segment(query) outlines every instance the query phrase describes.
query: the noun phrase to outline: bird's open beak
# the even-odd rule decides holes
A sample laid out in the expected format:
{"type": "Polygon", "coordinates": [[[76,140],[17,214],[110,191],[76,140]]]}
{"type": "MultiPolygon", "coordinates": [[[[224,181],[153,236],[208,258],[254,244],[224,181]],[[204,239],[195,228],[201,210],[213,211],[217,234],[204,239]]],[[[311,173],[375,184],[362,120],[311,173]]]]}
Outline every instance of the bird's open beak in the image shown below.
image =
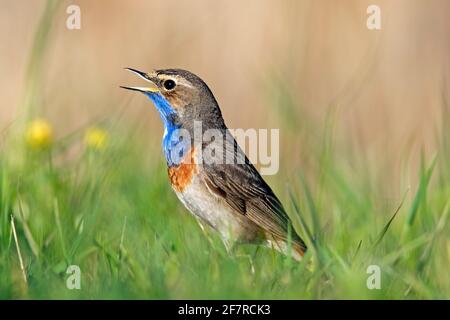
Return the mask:
{"type": "Polygon", "coordinates": [[[154,93],[159,92],[159,90],[155,84],[152,76],[145,73],[132,68],[124,68],[144,79],[145,81],[149,82],[154,86],[150,87],[137,87],[119,86],[122,88],[126,89],[140,92],[145,93],[154,93]]]}

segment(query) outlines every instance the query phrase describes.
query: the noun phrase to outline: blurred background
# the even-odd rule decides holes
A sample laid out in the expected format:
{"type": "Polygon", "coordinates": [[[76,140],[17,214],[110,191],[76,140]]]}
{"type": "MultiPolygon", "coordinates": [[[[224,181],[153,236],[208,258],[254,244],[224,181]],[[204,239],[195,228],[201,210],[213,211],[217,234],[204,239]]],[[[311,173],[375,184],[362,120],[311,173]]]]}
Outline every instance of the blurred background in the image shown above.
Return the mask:
{"type": "Polygon", "coordinates": [[[450,2],[446,0],[422,1],[403,0],[391,1],[288,1],[262,0],[244,1],[92,1],[2,1],[0,16],[0,128],[5,128],[21,118],[21,108],[28,108],[33,116],[45,117],[54,125],[58,137],[99,119],[120,117],[122,125],[148,139],[149,149],[158,153],[162,131],[160,120],[152,106],[144,97],[120,90],[119,85],[138,85],[143,83],[122,69],[128,66],[143,70],[174,67],[187,69],[199,75],[208,83],[219,102],[229,128],[280,128],[282,161],[280,170],[287,175],[300,166],[307,170],[316,162],[312,149],[322,145],[327,132],[337,151],[344,155],[350,167],[353,155],[364,158],[366,163],[376,162],[378,170],[373,175],[383,172],[383,179],[399,178],[399,169],[407,162],[415,174],[420,151],[434,153],[440,140],[435,138],[444,128],[443,116],[449,83],[450,31],[450,2]],[[366,29],[367,8],[371,3],[381,7],[382,29],[378,31],[366,29]],[[81,7],[81,30],[66,29],[67,6],[75,4],[81,7]],[[26,79],[31,72],[33,80],[26,79]]]}
{"type": "Polygon", "coordinates": [[[186,1],[0,0],[0,294],[0,298],[176,298],[358,298],[437,299],[448,298],[450,249],[448,218],[450,214],[450,0],[351,1],[313,0],[186,1]],[[171,191],[161,150],[162,124],[155,109],[145,96],[120,89],[120,85],[143,85],[143,81],[122,68],[131,67],[145,71],[163,68],[183,68],[198,74],[213,90],[229,128],[280,128],[280,170],[276,175],[265,177],[285,207],[297,230],[307,242],[312,254],[297,268],[289,260],[252,247],[242,249],[255,258],[256,273],[249,271],[249,261],[228,255],[217,236],[205,236],[171,191]],[[383,290],[366,290],[367,263],[383,266],[383,290]],[[66,268],[76,263],[83,271],[82,290],[66,290],[66,268]],[[381,30],[367,30],[367,7],[373,3],[381,8],[381,30]],[[81,8],[81,30],[69,30],[66,26],[70,4],[81,8]]]}

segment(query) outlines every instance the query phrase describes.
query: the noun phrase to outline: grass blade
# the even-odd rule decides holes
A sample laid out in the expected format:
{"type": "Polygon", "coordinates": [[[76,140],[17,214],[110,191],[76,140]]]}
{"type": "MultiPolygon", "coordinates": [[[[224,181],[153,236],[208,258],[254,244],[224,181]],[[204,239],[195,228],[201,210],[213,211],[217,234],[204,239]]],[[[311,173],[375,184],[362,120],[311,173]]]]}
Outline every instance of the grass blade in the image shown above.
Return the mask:
{"type": "Polygon", "coordinates": [[[406,198],[407,192],[408,194],[409,188],[405,193],[401,201],[401,202],[392,216],[382,230],[377,238],[377,239],[374,244],[374,247],[378,246],[378,245],[384,237],[390,226],[393,221],[397,215],[403,205],[406,198]]]}
{"type": "Polygon", "coordinates": [[[429,184],[436,162],[437,156],[435,155],[432,160],[429,166],[425,170],[424,165],[424,161],[422,156],[421,165],[421,169],[420,180],[418,188],[412,205],[408,213],[406,222],[408,227],[412,226],[418,211],[420,207],[424,202],[426,198],[426,190],[429,184]]]}

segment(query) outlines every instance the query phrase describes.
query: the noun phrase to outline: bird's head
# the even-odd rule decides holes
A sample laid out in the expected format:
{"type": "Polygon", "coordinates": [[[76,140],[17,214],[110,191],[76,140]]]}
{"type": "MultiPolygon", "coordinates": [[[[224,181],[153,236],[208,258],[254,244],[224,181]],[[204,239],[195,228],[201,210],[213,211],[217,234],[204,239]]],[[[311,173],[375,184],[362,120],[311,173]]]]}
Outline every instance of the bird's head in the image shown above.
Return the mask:
{"type": "Polygon", "coordinates": [[[157,70],[147,73],[130,68],[125,68],[151,84],[151,87],[128,87],[122,86],[122,88],[144,93],[151,99],[160,113],[164,122],[169,121],[177,121],[188,126],[194,121],[201,121],[208,126],[221,125],[223,122],[219,107],[212,93],[204,81],[194,74],[188,71],[179,69],[171,69],[157,70]]]}

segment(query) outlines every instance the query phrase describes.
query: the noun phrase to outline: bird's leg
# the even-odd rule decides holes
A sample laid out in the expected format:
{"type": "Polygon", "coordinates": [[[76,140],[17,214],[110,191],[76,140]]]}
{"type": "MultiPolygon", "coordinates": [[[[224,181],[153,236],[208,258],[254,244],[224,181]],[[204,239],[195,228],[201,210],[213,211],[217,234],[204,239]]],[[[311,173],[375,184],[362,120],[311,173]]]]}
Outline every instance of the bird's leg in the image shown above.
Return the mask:
{"type": "Polygon", "coordinates": [[[247,254],[237,253],[237,242],[231,242],[228,240],[224,239],[223,242],[228,254],[232,257],[237,258],[243,258],[248,259],[248,260],[250,264],[250,268],[252,275],[255,275],[255,269],[253,261],[254,255],[253,257],[249,254],[247,254]]]}
{"type": "MultiPolygon", "coordinates": [[[[256,255],[258,248],[253,255],[253,256],[249,254],[243,254],[237,253],[238,241],[230,241],[232,240],[226,238],[222,238],[223,242],[224,245],[228,255],[235,258],[243,258],[248,259],[249,262],[252,275],[255,275],[255,269],[254,265],[253,260],[256,255]]],[[[200,219],[196,217],[196,220],[200,228],[210,244],[210,245],[214,247],[214,246],[213,242],[206,229],[203,223],[200,219]]]]}
{"type": "Polygon", "coordinates": [[[250,266],[250,269],[253,276],[255,275],[255,269],[253,261],[253,257],[249,254],[239,254],[237,255],[236,256],[236,257],[247,258],[249,262],[250,266]]]}
{"type": "Polygon", "coordinates": [[[255,275],[255,269],[253,261],[253,257],[249,254],[236,254],[235,257],[238,258],[244,258],[248,259],[250,266],[250,270],[253,276],[255,275]]]}
{"type": "Polygon", "coordinates": [[[211,246],[213,247],[213,242],[201,220],[197,217],[195,217],[197,222],[199,226],[202,231],[202,232],[208,241],[211,246]]]}

